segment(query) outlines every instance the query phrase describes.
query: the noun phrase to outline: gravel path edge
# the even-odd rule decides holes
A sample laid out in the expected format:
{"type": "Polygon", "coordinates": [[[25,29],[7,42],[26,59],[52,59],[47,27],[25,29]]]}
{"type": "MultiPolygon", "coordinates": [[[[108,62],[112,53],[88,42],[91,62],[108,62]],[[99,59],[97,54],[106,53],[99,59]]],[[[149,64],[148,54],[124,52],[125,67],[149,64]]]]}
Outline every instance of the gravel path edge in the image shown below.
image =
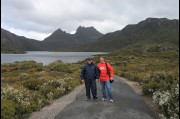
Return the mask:
{"type": "Polygon", "coordinates": [[[60,112],[68,105],[75,101],[76,100],[76,96],[83,90],[84,86],[85,85],[81,85],[77,87],[73,90],[73,91],[66,95],[59,98],[55,100],[54,100],[52,104],[47,106],[43,108],[39,111],[33,112],[28,119],[52,119],[60,112]]]}

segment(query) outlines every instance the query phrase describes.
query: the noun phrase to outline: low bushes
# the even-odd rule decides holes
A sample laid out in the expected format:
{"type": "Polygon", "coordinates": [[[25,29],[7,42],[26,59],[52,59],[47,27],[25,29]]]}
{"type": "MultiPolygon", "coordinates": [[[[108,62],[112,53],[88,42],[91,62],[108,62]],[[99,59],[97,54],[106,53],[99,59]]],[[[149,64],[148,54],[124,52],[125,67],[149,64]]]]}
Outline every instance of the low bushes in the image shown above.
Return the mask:
{"type": "Polygon", "coordinates": [[[66,84],[65,80],[61,79],[54,79],[56,80],[51,80],[43,84],[40,89],[41,94],[45,97],[51,101],[54,99],[58,98],[59,97],[65,93],[66,91],[65,87],[64,89],[65,82],[66,84]]]}
{"type": "Polygon", "coordinates": [[[65,64],[60,61],[57,61],[48,65],[48,70],[51,71],[65,72],[68,73],[73,73],[73,69],[72,71],[71,66],[70,64],[65,64]]]}
{"type": "Polygon", "coordinates": [[[178,76],[178,72],[156,72],[154,73],[150,73],[143,81],[143,86],[142,84],[143,92],[146,94],[152,94],[157,91],[162,91],[171,90],[172,87],[176,86],[176,85],[179,81],[178,76]]]}
{"type": "Polygon", "coordinates": [[[179,75],[178,72],[155,72],[157,73],[152,73],[148,76],[147,77],[144,81],[142,86],[144,94],[148,95],[152,95],[154,102],[158,105],[162,112],[162,114],[160,114],[160,118],[165,119],[178,119],[179,117],[179,78],[178,80],[179,75]]]}
{"type": "Polygon", "coordinates": [[[142,80],[142,76],[139,74],[138,74],[131,72],[126,72],[128,71],[125,72],[121,72],[120,75],[121,76],[126,78],[132,81],[134,81],[141,82],[142,80]]]}
{"type": "Polygon", "coordinates": [[[158,107],[162,110],[162,114],[160,114],[160,117],[163,119],[179,119],[179,85],[178,83],[176,87],[172,87],[172,89],[171,90],[163,91],[157,91],[153,93],[153,99],[156,104],[160,106],[158,107]]]}
{"type": "Polygon", "coordinates": [[[57,79],[46,81],[35,79],[30,79],[24,82],[23,85],[24,87],[17,88],[13,88],[13,87],[8,85],[4,87],[1,88],[1,99],[5,101],[3,103],[2,101],[3,109],[2,111],[3,115],[2,119],[6,119],[6,117],[5,115],[9,115],[7,118],[14,117],[21,118],[21,117],[39,109],[46,105],[51,103],[54,99],[58,98],[74,88],[75,87],[71,86],[71,82],[72,78],[67,78],[63,79],[59,78],[57,79]],[[9,100],[9,102],[11,103],[7,104],[9,100]],[[8,110],[5,108],[9,108],[8,110]]]}
{"type": "Polygon", "coordinates": [[[32,98],[29,91],[26,89],[22,87],[21,87],[18,89],[16,89],[10,86],[5,86],[7,87],[1,88],[1,99],[4,100],[9,100],[13,102],[14,104],[15,105],[11,108],[15,108],[15,115],[13,116],[20,118],[23,114],[27,114],[31,112],[32,112],[31,106],[31,102],[30,101],[32,98]]]}
{"type": "Polygon", "coordinates": [[[148,97],[152,97],[154,101],[159,107],[161,113],[160,118],[163,119],[178,119],[179,112],[179,108],[178,107],[179,103],[176,99],[180,96],[174,93],[175,91],[176,93],[179,86],[176,85],[179,83],[179,51],[180,50],[175,47],[170,46],[161,44],[162,45],[154,44],[147,44],[149,45],[139,46],[135,46],[132,48],[126,48],[119,51],[117,51],[108,55],[107,57],[111,64],[113,64],[115,70],[115,74],[126,78],[132,81],[137,81],[142,87],[144,94],[144,95],[148,95],[148,97]]]}
{"type": "Polygon", "coordinates": [[[42,63],[38,63],[34,61],[24,61],[22,62],[17,62],[18,69],[21,70],[30,69],[35,68],[39,70],[40,69],[42,69],[43,65],[42,63]]]}
{"type": "Polygon", "coordinates": [[[1,85],[1,97],[2,103],[1,101],[2,106],[1,113],[2,113],[1,118],[4,119],[23,119],[27,118],[29,114],[35,111],[39,110],[46,105],[51,104],[53,100],[62,96],[70,91],[75,87],[80,84],[79,81],[79,71],[81,64],[63,64],[62,62],[58,61],[47,66],[43,66],[42,64],[34,62],[35,61],[22,61],[24,62],[19,62],[2,65],[0,66],[4,68],[1,71],[2,84],[1,85]]]}
{"type": "Polygon", "coordinates": [[[26,73],[22,73],[19,75],[19,79],[22,80],[28,80],[30,78],[28,74],[26,73]]]}
{"type": "Polygon", "coordinates": [[[35,69],[37,71],[42,71],[43,67],[43,64],[42,63],[38,63],[34,61],[23,61],[21,62],[9,63],[1,65],[1,69],[2,67],[1,72],[1,73],[14,71],[18,72],[17,71],[27,70],[31,70],[35,69]]]}
{"type": "Polygon", "coordinates": [[[145,52],[161,52],[173,49],[170,47],[159,45],[150,45],[146,47],[145,52]]]}
{"type": "Polygon", "coordinates": [[[26,81],[23,83],[23,85],[24,87],[30,90],[39,90],[41,86],[42,86],[44,81],[39,79],[30,79],[26,81]]]}
{"type": "Polygon", "coordinates": [[[1,101],[1,119],[13,119],[15,115],[15,106],[14,102],[9,100],[4,99],[2,100],[1,101]]]}

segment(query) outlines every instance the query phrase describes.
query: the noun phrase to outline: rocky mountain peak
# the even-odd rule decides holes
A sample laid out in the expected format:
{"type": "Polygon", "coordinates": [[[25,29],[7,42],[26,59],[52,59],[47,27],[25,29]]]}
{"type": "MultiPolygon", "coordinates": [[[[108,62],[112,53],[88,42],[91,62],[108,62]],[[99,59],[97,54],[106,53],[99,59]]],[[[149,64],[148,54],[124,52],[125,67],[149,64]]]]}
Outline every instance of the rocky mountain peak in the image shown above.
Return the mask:
{"type": "Polygon", "coordinates": [[[171,24],[178,25],[179,24],[179,20],[173,19],[175,20],[171,20],[166,18],[152,18],[150,17],[146,19],[145,20],[140,22],[139,24],[147,24],[160,25],[165,24],[163,25],[171,24]]]}
{"type": "Polygon", "coordinates": [[[87,27],[79,26],[77,29],[75,34],[78,35],[84,35],[82,34],[87,35],[103,35],[93,27],[91,26],[92,27],[87,27]]]}

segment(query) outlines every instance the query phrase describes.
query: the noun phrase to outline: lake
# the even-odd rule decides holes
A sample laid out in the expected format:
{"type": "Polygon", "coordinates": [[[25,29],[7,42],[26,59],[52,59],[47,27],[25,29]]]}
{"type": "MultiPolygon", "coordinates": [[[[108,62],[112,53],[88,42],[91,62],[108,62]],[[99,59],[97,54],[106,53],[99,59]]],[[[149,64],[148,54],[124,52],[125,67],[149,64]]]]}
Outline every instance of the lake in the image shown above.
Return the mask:
{"type": "Polygon", "coordinates": [[[27,53],[25,54],[5,54],[1,53],[1,64],[8,63],[12,63],[18,61],[24,61],[33,60],[37,62],[42,63],[45,65],[47,65],[55,61],[60,60],[64,62],[65,63],[72,63],[84,60],[85,59],[88,57],[90,57],[94,55],[101,54],[107,54],[103,52],[56,52],[40,51],[27,51],[27,53]]]}

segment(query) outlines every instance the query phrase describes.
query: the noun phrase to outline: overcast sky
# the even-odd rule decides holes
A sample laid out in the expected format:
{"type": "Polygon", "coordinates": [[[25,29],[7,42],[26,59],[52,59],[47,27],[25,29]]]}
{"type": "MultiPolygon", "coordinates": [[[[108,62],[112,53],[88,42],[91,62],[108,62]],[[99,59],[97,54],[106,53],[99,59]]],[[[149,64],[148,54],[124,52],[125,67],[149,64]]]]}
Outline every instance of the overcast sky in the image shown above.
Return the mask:
{"type": "Polygon", "coordinates": [[[134,24],[139,22],[149,17],[155,17],[160,18],[165,17],[171,19],[179,19],[179,0],[1,0],[1,22],[2,26],[1,27],[14,33],[18,35],[25,36],[29,38],[33,38],[38,40],[42,40],[53,32],[59,28],[69,33],[74,33],[78,26],[83,26],[87,27],[89,26],[93,26],[99,31],[103,33],[112,32],[117,30],[121,30],[124,27],[129,24],[134,24]]]}

